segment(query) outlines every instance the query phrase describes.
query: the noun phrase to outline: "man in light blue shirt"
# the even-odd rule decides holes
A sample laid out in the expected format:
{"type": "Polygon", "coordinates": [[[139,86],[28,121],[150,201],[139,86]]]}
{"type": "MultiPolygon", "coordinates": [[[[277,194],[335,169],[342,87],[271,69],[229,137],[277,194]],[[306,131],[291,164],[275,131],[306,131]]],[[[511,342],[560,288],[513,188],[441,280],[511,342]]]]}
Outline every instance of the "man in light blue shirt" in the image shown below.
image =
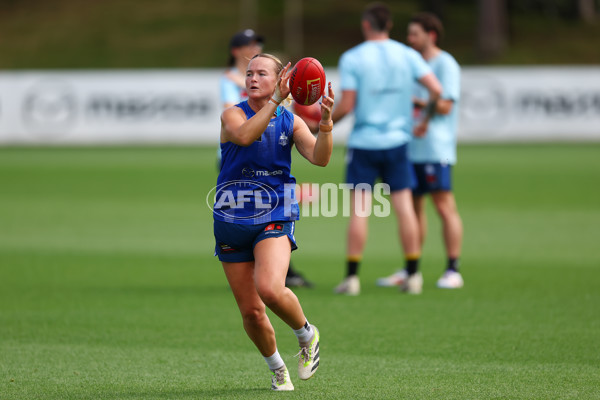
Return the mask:
{"type": "MultiPolygon", "coordinates": [[[[425,207],[425,196],[429,194],[442,221],[444,242],[448,258],[446,269],[443,275],[437,282],[437,286],[441,288],[455,289],[463,286],[463,279],[458,269],[458,260],[460,256],[463,232],[462,222],[456,206],[456,202],[452,191],[451,178],[452,167],[456,162],[456,139],[459,99],[460,101],[460,67],[451,55],[437,46],[443,32],[442,23],[435,15],[428,13],[421,13],[414,16],[409,23],[407,42],[424,57],[442,84],[443,94],[436,104],[436,114],[430,121],[425,135],[414,139],[409,145],[409,159],[413,164],[418,185],[413,190],[414,205],[420,226],[420,241],[422,246],[425,238],[427,225],[425,207]]],[[[415,87],[415,118],[419,119],[429,95],[421,87],[415,87]]],[[[406,276],[406,271],[399,271],[388,277],[377,281],[382,286],[398,285],[406,276]]]]}
{"type": "Polygon", "coordinates": [[[392,25],[391,14],[387,6],[381,3],[373,3],[366,8],[362,16],[361,26],[365,41],[345,52],[340,58],[339,67],[342,93],[333,114],[334,123],[354,111],[355,121],[348,143],[346,182],[356,189],[352,190],[350,219],[347,238],[347,276],[335,289],[336,293],[354,295],[360,294],[358,268],[367,239],[368,215],[358,206],[371,204],[372,191],[357,188],[372,188],[378,177],[389,187],[391,202],[396,215],[409,278],[404,281],[402,289],[408,293],[419,294],[422,289],[422,277],[418,269],[420,249],[418,221],[412,203],[413,172],[407,154],[407,144],[411,139],[413,132],[425,132],[430,114],[413,128],[412,109],[413,85],[418,81],[428,89],[432,105],[441,93],[441,86],[429,66],[415,50],[391,39],[389,35],[392,25]]]}

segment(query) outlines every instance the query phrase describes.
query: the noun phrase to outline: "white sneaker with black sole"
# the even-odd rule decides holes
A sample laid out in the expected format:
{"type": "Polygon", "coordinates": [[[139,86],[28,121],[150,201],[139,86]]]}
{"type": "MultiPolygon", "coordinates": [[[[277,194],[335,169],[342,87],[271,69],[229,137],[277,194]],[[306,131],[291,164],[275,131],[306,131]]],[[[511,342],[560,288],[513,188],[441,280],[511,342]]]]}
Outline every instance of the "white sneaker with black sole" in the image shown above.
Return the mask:
{"type": "Polygon", "coordinates": [[[310,343],[305,346],[301,346],[300,350],[297,356],[299,356],[298,373],[300,379],[307,380],[313,376],[319,366],[320,356],[319,344],[320,338],[319,330],[313,325],[310,326],[314,331],[314,336],[310,343]]]}
{"type": "Polygon", "coordinates": [[[293,391],[294,387],[291,381],[287,367],[285,365],[280,368],[275,370],[271,370],[272,377],[271,380],[272,382],[271,389],[277,391],[293,391]]]}
{"type": "Polygon", "coordinates": [[[411,294],[421,294],[423,285],[423,278],[421,272],[416,272],[416,273],[409,275],[405,281],[400,287],[402,291],[411,294]]]}
{"type": "Polygon", "coordinates": [[[334,289],[334,293],[339,294],[345,294],[351,296],[355,296],[360,294],[360,281],[358,275],[351,275],[347,277],[334,289]]]}

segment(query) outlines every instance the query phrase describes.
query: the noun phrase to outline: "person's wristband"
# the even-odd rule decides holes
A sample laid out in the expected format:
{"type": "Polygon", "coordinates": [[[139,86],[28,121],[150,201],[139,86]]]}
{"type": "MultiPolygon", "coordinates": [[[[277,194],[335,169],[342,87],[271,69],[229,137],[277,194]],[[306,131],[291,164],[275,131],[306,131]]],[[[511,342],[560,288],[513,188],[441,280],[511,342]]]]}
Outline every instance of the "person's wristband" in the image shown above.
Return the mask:
{"type": "Polygon", "coordinates": [[[326,124],[325,124],[322,122],[320,122],[319,127],[319,131],[324,133],[328,133],[332,132],[333,127],[333,123],[334,122],[330,121],[326,124]]]}
{"type": "Polygon", "coordinates": [[[278,96],[277,93],[274,93],[271,98],[275,103],[279,105],[284,99],[284,98],[278,96]]]}
{"type": "Polygon", "coordinates": [[[281,102],[277,102],[273,97],[269,100],[269,103],[274,104],[276,107],[280,105],[278,104],[281,102]]]}
{"type": "Polygon", "coordinates": [[[435,114],[436,113],[437,101],[429,101],[426,106],[425,108],[426,112],[426,115],[428,119],[431,119],[435,114]]]}

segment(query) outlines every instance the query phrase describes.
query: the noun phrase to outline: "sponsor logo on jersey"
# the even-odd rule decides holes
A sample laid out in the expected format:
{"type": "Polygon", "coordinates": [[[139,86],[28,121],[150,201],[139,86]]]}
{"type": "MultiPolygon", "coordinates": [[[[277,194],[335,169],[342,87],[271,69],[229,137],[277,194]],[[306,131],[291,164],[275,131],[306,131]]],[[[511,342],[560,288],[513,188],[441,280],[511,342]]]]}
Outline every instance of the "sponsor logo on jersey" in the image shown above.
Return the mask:
{"type": "Polygon", "coordinates": [[[251,168],[245,166],[242,170],[242,175],[247,178],[260,177],[274,176],[283,175],[284,171],[282,170],[266,171],[268,170],[256,170],[256,171],[251,168]]]}

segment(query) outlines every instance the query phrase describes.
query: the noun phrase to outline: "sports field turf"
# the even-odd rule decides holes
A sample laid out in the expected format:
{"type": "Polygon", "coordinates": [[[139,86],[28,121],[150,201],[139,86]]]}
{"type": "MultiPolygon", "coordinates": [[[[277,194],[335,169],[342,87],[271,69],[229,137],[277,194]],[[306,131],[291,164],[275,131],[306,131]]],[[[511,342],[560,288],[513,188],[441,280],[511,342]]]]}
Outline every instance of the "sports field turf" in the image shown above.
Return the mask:
{"type": "MultiPolygon", "coordinates": [[[[343,278],[346,218],[303,218],[296,227],[300,249],[292,255],[295,266],[317,285],[314,289],[296,289],[309,321],[317,325],[322,333],[320,370],[307,382],[296,379],[296,340],[291,330],[275,317],[271,318],[278,334],[279,350],[290,369],[296,392],[271,394],[268,367],[243,331],[240,316],[218,261],[213,257],[212,220],[204,199],[216,180],[215,148],[0,148],[0,399],[260,399],[600,399],[600,144],[541,144],[537,145],[462,145],[455,173],[455,190],[466,230],[462,266],[466,288],[447,292],[434,287],[445,263],[438,222],[430,207],[430,232],[421,263],[425,279],[424,294],[414,297],[374,286],[374,280],[403,265],[394,220],[371,218],[369,242],[361,268],[362,294],[357,297],[338,297],[331,290],[343,278]]],[[[293,168],[299,182],[339,182],[343,174],[343,149],[336,148],[332,163],[323,170],[295,157],[293,168]]]]}

